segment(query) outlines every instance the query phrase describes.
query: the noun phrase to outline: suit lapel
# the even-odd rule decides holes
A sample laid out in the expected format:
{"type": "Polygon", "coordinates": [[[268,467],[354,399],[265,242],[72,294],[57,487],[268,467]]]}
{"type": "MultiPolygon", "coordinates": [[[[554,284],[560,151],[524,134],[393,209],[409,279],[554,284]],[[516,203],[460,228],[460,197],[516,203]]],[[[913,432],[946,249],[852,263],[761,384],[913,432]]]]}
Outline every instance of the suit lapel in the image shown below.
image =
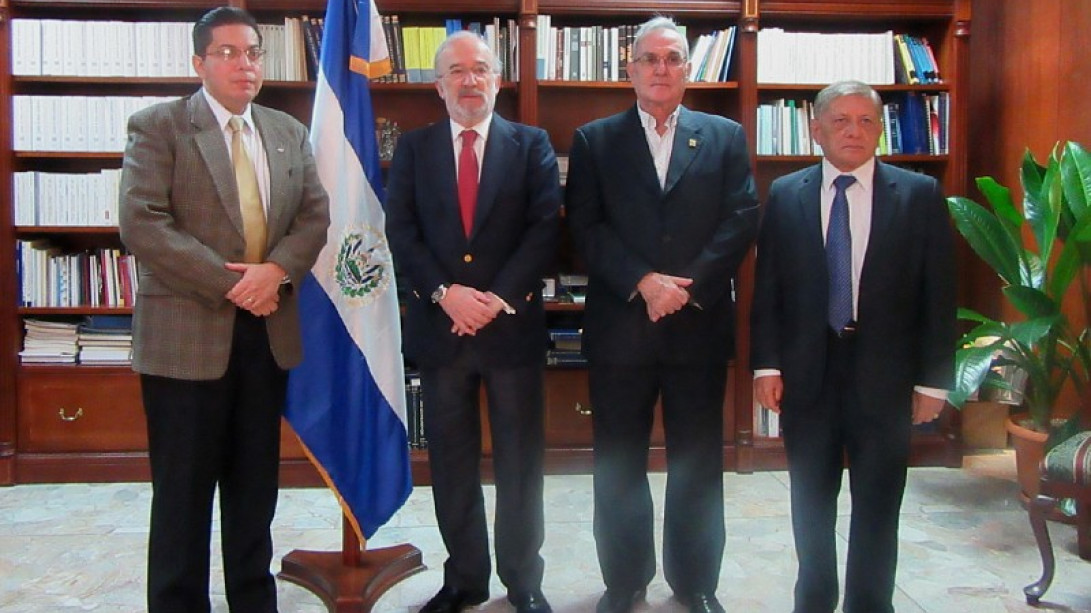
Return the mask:
{"type": "Polygon", "coordinates": [[[429,220],[448,230],[451,241],[465,241],[466,237],[462,227],[459,211],[456,165],[454,155],[454,148],[449,120],[445,119],[435,123],[430,127],[426,142],[422,148],[421,155],[425,157],[422,167],[433,169],[434,188],[438,201],[439,210],[423,212],[429,220]]]}
{"type": "Polygon", "coordinates": [[[515,137],[515,131],[511,124],[494,112],[482,161],[481,176],[470,239],[472,240],[495,205],[500,187],[505,178],[510,176],[508,169],[515,158],[514,154],[519,147],[515,137]]]}
{"type": "Polygon", "coordinates": [[[695,115],[683,107],[679,111],[672,150],[665,183],[664,193],[669,193],[679,181],[697,155],[702,145],[702,140],[700,134],[700,126],[695,115]]]}
{"type": "Polygon", "coordinates": [[[204,160],[219,200],[231,222],[241,236],[243,236],[243,222],[239,205],[239,198],[230,156],[226,146],[223,132],[203,95],[198,92],[189,97],[188,107],[191,123],[196,131],[194,137],[197,148],[204,160]]]}
{"type": "Polygon", "coordinates": [[[821,217],[821,197],[822,165],[818,164],[810,168],[801,178],[798,189],[798,199],[799,215],[806,231],[802,234],[807,237],[808,243],[805,247],[813,253],[815,259],[819,260],[825,269],[825,250],[821,217]]]}
{"type": "Polygon", "coordinates": [[[888,234],[893,231],[892,226],[900,208],[906,205],[902,200],[896,181],[886,169],[884,164],[876,159],[873,181],[872,217],[867,249],[861,273],[861,287],[864,287],[872,254],[888,252],[882,246],[888,234]]]}
{"type": "Polygon", "coordinates": [[[615,152],[621,159],[628,159],[628,163],[618,165],[619,168],[634,169],[632,180],[643,182],[648,192],[659,196],[662,192],[655,165],[635,103],[623,119],[624,123],[618,140],[619,146],[619,151],[615,152]]]}
{"type": "Polygon", "coordinates": [[[279,235],[280,225],[284,211],[281,195],[287,193],[293,169],[289,163],[287,151],[288,139],[277,122],[273,121],[269,113],[262,107],[252,104],[252,116],[264,147],[270,175],[269,201],[267,207],[267,233],[268,241],[279,235]]]}

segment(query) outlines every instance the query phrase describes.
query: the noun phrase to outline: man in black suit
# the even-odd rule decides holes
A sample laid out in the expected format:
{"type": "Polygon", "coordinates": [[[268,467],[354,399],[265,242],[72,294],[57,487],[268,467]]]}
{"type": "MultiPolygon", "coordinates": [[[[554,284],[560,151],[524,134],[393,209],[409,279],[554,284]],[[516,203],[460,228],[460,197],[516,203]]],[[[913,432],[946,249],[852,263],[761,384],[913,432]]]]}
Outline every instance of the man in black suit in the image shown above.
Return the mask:
{"type": "Polygon", "coordinates": [[[668,463],[663,556],[665,576],[677,598],[693,611],[723,611],[715,596],[724,546],[722,475],[723,455],[723,404],[728,360],[733,351],[734,313],[732,278],[756,234],[757,204],[742,126],[725,118],[692,111],[681,106],[689,65],[685,38],[670,19],[658,16],[641,26],[634,40],[634,59],[628,66],[638,103],[625,112],[587,124],[576,131],[571,152],[566,203],[572,230],[588,266],[589,282],[584,325],[594,429],[594,530],[606,592],[597,605],[598,612],[625,612],[643,597],[645,587],[656,573],[652,502],[646,472],[654,407],[661,396],[668,463]]]}
{"type": "Polygon", "coordinates": [[[791,481],[792,522],[799,565],[795,594],[795,613],[831,613],[838,603],[835,523],[844,456],[849,465],[852,506],[844,613],[891,613],[897,555],[898,519],[909,456],[911,425],[933,420],[941,413],[952,380],[955,337],[955,284],[952,240],[942,191],[936,179],[875,161],[875,152],[882,130],[880,97],[866,84],[849,81],[832,84],[818,94],[810,133],[825,153],[823,162],[773,181],[758,243],[755,297],[752,312],[752,366],[755,370],[755,397],[762,405],[780,412],[791,481]]]}
{"type": "Polygon", "coordinates": [[[405,354],[420,367],[426,432],[437,519],[448,554],[443,588],[421,609],[425,613],[454,612],[487,600],[491,567],[479,468],[481,445],[478,399],[480,385],[485,385],[492,436],[497,503],[495,531],[498,576],[508,589],[508,599],[520,613],[548,612],[551,608],[540,591],[544,564],[539,552],[544,536],[543,491],[544,425],[543,377],[547,339],[541,280],[556,255],[559,226],[560,193],[556,158],[544,130],[508,122],[493,112],[501,64],[481,38],[467,31],[451,35],[436,51],[436,86],[451,118],[403,135],[399,142],[390,173],[387,203],[387,232],[402,282],[411,288],[405,323],[405,354]]]}

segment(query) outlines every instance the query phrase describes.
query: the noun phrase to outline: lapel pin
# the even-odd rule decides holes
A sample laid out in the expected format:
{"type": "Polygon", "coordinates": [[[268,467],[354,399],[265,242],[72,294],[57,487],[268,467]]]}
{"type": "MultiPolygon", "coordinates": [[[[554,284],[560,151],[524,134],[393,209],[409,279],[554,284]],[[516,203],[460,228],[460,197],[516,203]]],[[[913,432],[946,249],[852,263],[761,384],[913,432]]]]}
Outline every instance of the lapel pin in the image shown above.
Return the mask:
{"type": "Polygon", "coordinates": [[[285,148],[283,147],[277,147],[276,149],[278,153],[283,153],[285,152],[285,148]]]}
{"type": "Polygon", "coordinates": [[[696,139],[692,138],[688,140],[688,144],[689,148],[696,148],[698,143],[696,139]]]}

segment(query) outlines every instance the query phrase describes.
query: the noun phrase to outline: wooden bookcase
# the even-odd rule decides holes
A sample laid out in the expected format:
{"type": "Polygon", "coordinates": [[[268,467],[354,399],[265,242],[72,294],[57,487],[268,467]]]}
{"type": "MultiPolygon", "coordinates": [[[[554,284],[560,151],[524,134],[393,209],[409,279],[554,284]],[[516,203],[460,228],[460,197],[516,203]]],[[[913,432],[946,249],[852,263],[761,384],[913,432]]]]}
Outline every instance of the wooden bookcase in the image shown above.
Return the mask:
{"type": "MultiPolygon", "coordinates": [[[[0,0],[0,167],[0,251],[7,254],[0,267],[0,325],[0,484],[51,481],[109,481],[147,478],[143,415],[139,405],[139,380],[126,368],[21,365],[18,359],[25,316],[68,317],[96,313],[128,313],[127,309],[55,308],[17,308],[18,282],[14,254],[15,240],[46,237],[69,249],[119,245],[116,229],[16,227],[13,222],[13,172],[28,170],[76,172],[120,167],[121,154],[14,151],[12,147],[13,95],[186,95],[199,86],[193,78],[36,77],[11,75],[11,18],[190,22],[220,1],[211,0],[0,0]]],[[[884,0],[827,2],[815,0],[478,0],[379,0],[382,14],[397,14],[404,24],[442,24],[445,17],[499,17],[518,20],[521,80],[502,84],[496,109],[507,118],[546,128],[559,155],[566,155],[576,126],[631,106],[635,99],[629,83],[580,83],[540,81],[534,76],[537,15],[551,15],[554,25],[637,24],[658,13],[671,15],[688,27],[690,36],[735,25],[737,30],[730,82],[690,85],[684,103],[691,108],[724,115],[742,123],[755,152],[757,105],[773,97],[813,98],[819,86],[757,83],[757,31],[764,26],[796,31],[875,32],[889,30],[927,36],[936,51],[945,82],[939,86],[883,86],[881,93],[923,90],[948,92],[951,100],[950,152],[943,156],[894,157],[889,161],[907,164],[939,177],[949,195],[967,193],[967,94],[970,0],[884,0]]],[[[735,287],[739,306],[737,356],[729,368],[729,387],[724,409],[724,469],[742,472],[785,467],[780,439],[754,436],[749,362],[749,306],[753,284],[753,255],[745,260],[735,287]]],[[[589,472],[591,465],[591,422],[585,371],[578,368],[547,369],[547,471],[552,472],[589,472]]],[[[431,84],[378,84],[372,90],[375,114],[396,121],[405,131],[445,117],[443,107],[431,84]]],[[[912,458],[915,464],[958,466],[961,460],[959,443],[949,418],[936,431],[915,436],[912,458]]],[[[307,124],[310,120],[314,83],[266,81],[258,102],[286,110],[307,124]]],[[[249,9],[262,23],[280,20],[284,15],[322,14],[324,0],[233,0],[229,3],[249,9]]],[[[773,178],[818,160],[801,156],[751,156],[762,197],[773,178]]],[[[286,433],[281,474],[286,484],[315,483],[316,477],[296,443],[286,433]]],[[[413,451],[414,481],[427,482],[426,452],[413,451]]],[[[650,461],[653,468],[665,467],[661,430],[657,427],[650,461]]],[[[579,318],[579,307],[551,305],[550,318],[579,318]]],[[[558,256],[558,272],[571,272],[571,252],[566,246],[558,256]]]]}

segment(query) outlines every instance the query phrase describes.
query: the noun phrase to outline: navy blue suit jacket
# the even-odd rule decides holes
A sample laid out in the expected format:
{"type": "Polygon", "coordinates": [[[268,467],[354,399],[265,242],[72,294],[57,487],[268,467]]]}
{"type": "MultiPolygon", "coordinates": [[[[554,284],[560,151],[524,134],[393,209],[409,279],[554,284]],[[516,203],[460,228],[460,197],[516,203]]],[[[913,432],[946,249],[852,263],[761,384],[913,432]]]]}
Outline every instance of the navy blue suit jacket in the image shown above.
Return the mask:
{"type": "Polygon", "coordinates": [[[566,199],[567,218],[588,266],[589,284],[584,323],[584,351],[590,360],[605,364],[633,365],[674,364],[728,360],[733,351],[735,309],[731,281],[757,232],[757,202],[744,132],[740,125],[723,117],[680,109],[665,187],[661,188],[635,104],[629,111],[595,121],[577,129],[571,150],[566,199]],[[635,291],[640,278],[652,271],[694,279],[689,289],[692,304],[656,323],[649,321],[644,300],[635,291]]]}
{"type": "Polygon", "coordinates": [[[494,113],[485,149],[474,221],[470,238],[465,235],[459,213],[455,159],[449,121],[444,120],[401,136],[390,171],[386,203],[386,227],[401,285],[408,285],[409,293],[403,343],[407,358],[422,366],[439,366],[449,361],[461,343],[475,343],[478,355],[490,365],[543,363],[547,339],[541,291],[542,279],[555,259],[559,229],[560,191],[556,158],[546,133],[541,129],[510,122],[494,113]],[[474,336],[459,337],[451,332],[452,322],[440,306],[431,301],[431,293],[441,284],[459,284],[495,293],[517,311],[514,315],[503,313],[474,336]]]}
{"type": "MultiPolygon", "coordinates": [[[[950,389],[954,376],[953,361],[956,332],[956,291],[952,235],[941,189],[935,178],[877,162],[874,174],[872,223],[859,287],[856,345],[856,380],[863,403],[888,410],[909,411],[913,385],[950,389]]],[[[786,414],[805,407],[817,397],[824,377],[827,336],[828,279],[820,212],[821,164],[778,178],[771,187],[759,238],[752,315],[751,368],[780,368],[784,382],[783,410],[786,414]]]]}

